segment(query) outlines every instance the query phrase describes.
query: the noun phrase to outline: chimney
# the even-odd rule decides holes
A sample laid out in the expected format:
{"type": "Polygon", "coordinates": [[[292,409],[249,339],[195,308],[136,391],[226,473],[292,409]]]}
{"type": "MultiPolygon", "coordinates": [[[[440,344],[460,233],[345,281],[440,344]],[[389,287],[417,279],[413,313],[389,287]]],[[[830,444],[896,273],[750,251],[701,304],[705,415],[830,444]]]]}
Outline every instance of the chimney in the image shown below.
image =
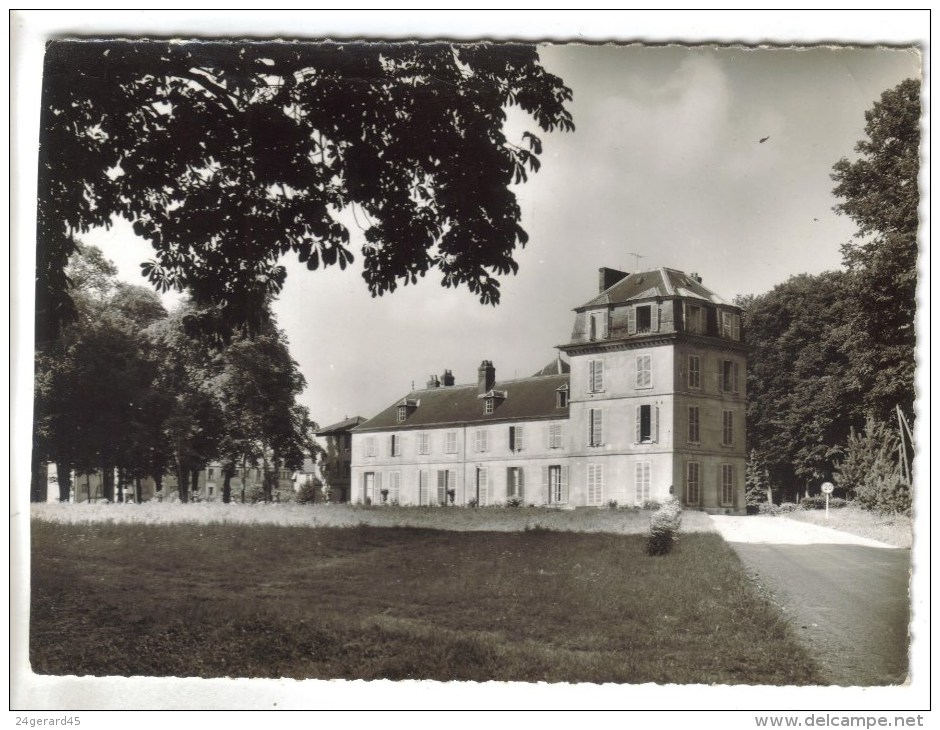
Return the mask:
{"type": "Polygon", "coordinates": [[[697,282],[701,284],[702,282],[702,277],[696,272],[692,272],[690,275],[691,278],[697,282]]]}
{"type": "Polygon", "coordinates": [[[618,270],[605,267],[601,267],[599,270],[599,294],[630,275],[629,274],[618,270]]]}
{"type": "Polygon", "coordinates": [[[455,385],[455,380],[451,370],[445,368],[442,381],[443,382],[443,386],[448,387],[455,385]]]}
{"type": "Polygon", "coordinates": [[[441,382],[439,378],[436,374],[432,374],[426,385],[427,389],[440,388],[441,382]]]}
{"type": "Polygon", "coordinates": [[[478,381],[479,393],[483,394],[492,390],[495,384],[495,368],[490,360],[483,360],[478,370],[478,381]]]}

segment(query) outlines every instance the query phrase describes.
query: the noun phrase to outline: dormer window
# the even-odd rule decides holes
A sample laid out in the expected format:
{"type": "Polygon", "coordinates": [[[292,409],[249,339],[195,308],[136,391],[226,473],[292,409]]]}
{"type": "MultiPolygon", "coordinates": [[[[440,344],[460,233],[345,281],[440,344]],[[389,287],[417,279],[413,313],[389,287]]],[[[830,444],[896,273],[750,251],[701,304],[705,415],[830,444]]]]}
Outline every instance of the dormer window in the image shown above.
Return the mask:
{"type": "Polygon", "coordinates": [[[556,390],[556,408],[566,408],[568,405],[568,386],[564,385],[556,390]]]}
{"type": "Polygon", "coordinates": [[[489,415],[494,412],[494,398],[489,397],[484,400],[484,414],[489,415]]]}
{"type": "Polygon", "coordinates": [[[478,397],[483,400],[484,408],[484,415],[492,415],[499,403],[507,397],[507,391],[491,390],[490,391],[479,396],[478,397]]]}
{"type": "Polygon", "coordinates": [[[608,315],[607,311],[591,312],[589,318],[590,333],[589,331],[590,340],[606,339],[608,336],[608,315]]]}
{"type": "Polygon", "coordinates": [[[415,411],[419,404],[419,401],[414,399],[405,399],[398,405],[397,414],[397,418],[398,422],[403,422],[415,411]]]}
{"type": "Polygon", "coordinates": [[[638,333],[645,333],[651,331],[652,321],[652,307],[648,305],[636,306],[636,329],[638,333]]]}

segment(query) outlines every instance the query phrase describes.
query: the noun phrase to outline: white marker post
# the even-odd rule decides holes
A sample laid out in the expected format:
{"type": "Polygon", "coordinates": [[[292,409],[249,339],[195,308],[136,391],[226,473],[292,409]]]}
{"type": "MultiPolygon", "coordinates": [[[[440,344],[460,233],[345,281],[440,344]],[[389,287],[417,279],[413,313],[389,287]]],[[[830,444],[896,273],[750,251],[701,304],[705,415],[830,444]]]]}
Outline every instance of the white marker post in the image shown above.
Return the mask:
{"type": "Polygon", "coordinates": [[[829,516],[829,497],[834,489],[834,485],[830,482],[824,482],[821,487],[822,492],[826,495],[826,499],[825,517],[828,522],[829,516]]]}

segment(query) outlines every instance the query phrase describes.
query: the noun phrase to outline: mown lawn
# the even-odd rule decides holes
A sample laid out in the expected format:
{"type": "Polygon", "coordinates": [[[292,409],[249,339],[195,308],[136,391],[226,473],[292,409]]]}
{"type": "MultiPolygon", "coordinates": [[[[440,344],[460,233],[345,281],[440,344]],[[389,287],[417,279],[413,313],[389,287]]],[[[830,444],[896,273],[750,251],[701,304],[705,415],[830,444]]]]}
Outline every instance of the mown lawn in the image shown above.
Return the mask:
{"type": "Polygon", "coordinates": [[[883,514],[865,510],[852,506],[848,506],[837,509],[830,509],[827,520],[825,510],[798,510],[786,514],[786,517],[850,533],[859,536],[880,541],[896,547],[911,548],[913,539],[912,519],[904,515],[883,514]]]}
{"type": "Polygon", "coordinates": [[[669,557],[647,557],[642,536],[559,532],[454,532],[407,528],[325,528],[229,525],[62,524],[32,520],[32,591],[30,655],[34,672],[42,674],[470,680],[646,683],[819,684],[817,670],[777,612],[754,593],[733,551],[715,533],[685,534],[669,557]]]}

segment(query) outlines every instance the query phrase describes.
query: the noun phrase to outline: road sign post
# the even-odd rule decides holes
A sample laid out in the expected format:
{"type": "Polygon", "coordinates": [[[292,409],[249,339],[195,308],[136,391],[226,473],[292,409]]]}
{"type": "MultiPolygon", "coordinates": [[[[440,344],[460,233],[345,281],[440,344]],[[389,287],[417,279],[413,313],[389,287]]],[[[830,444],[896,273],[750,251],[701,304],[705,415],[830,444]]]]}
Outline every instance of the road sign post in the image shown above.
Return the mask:
{"type": "Polygon", "coordinates": [[[824,482],[821,487],[822,491],[825,495],[826,499],[825,518],[828,522],[829,516],[829,498],[834,489],[834,485],[829,482],[824,482]]]}

